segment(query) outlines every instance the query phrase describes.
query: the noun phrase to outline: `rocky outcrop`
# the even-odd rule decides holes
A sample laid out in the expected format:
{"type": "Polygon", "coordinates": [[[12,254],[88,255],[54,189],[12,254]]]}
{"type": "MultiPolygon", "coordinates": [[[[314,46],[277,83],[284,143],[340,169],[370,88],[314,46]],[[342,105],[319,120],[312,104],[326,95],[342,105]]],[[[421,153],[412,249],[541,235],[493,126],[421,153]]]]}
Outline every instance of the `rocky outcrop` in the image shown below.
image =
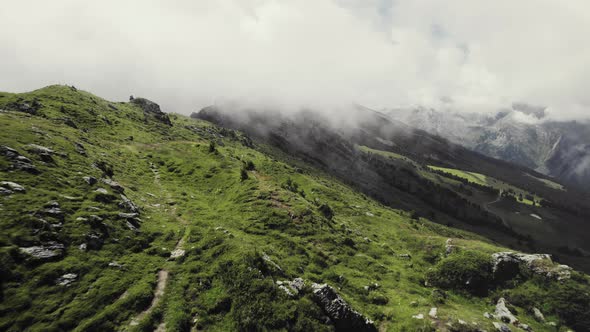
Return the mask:
{"type": "Polygon", "coordinates": [[[29,247],[23,247],[19,248],[21,252],[26,254],[37,260],[51,260],[63,257],[65,247],[63,244],[56,242],[49,242],[42,245],[29,247]]]}
{"type": "Polygon", "coordinates": [[[83,156],[87,156],[87,153],[85,148],[83,144],[79,142],[75,142],[74,145],[76,150],[79,154],[83,156]]]}
{"type": "Polygon", "coordinates": [[[303,290],[305,286],[305,281],[301,278],[296,278],[291,281],[276,281],[276,283],[279,287],[281,289],[288,295],[291,296],[296,296],[300,294],[303,290]]]}
{"type": "Polygon", "coordinates": [[[135,98],[130,102],[139,106],[143,111],[146,119],[150,118],[154,118],[158,121],[170,126],[172,126],[172,124],[169,117],[166,113],[162,112],[159,105],[147,99],[143,98],[135,98]]]}
{"type": "Polygon", "coordinates": [[[97,183],[97,179],[95,177],[89,176],[84,176],[83,179],[88,185],[93,185],[97,183]]]}
{"type": "Polygon", "coordinates": [[[545,318],[541,311],[539,309],[535,308],[532,309],[532,310],[534,318],[539,322],[545,323],[545,318]]]}
{"type": "Polygon", "coordinates": [[[53,155],[55,151],[49,148],[40,145],[34,144],[29,144],[24,148],[28,151],[39,156],[40,159],[45,162],[51,163],[55,160],[53,160],[53,155]]]}
{"type": "Polygon", "coordinates": [[[139,207],[128,198],[125,195],[121,194],[120,196],[122,200],[119,204],[119,208],[120,207],[125,210],[132,213],[138,213],[140,212],[139,207]]]}
{"type": "Polygon", "coordinates": [[[67,287],[68,286],[75,281],[78,277],[78,275],[73,273],[68,273],[63,275],[56,280],[56,284],[58,285],[67,287]]]}
{"type": "Polygon", "coordinates": [[[121,193],[125,192],[124,191],[124,187],[122,186],[117,182],[107,178],[106,179],[102,179],[101,181],[109,186],[115,191],[121,193]]]}
{"type": "Polygon", "coordinates": [[[504,332],[510,332],[512,331],[507,325],[496,322],[492,323],[497,330],[497,331],[504,332]]]}
{"type": "Polygon", "coordinates": [[[0,181],[0,190],[3,189],[5,190],[1,191],[0,192],[0,193],[7,194],[11,194],[15,192],[23,193],[27,190],[21,185],[14,182],[6,181],[0,181]]]}
{"type": "Polygon", "coordinates": [[[11,169],[22,170],[32,174],[38,174],[41,172],[33,166],[32,162],[28,157],[22,156],[19,152],[12,148],[5,146],[0,146],[0,155],[3,155],[4,157],[12,162],[11,169]]]}
{"type": "Polygon", "coordinates": [[[500,298],[496,304],[496,308],[494,313],[494,317],[499,320],[505,323],[517,325],[519,322],[517,318],[513,315],[507,307],[506,305],[506,301],[504,298],[500,298]]]}
{"type": "Polygon", "coordinates": [[[376,332],[377,328],[375,327],[374,322],[366,318],[361,314],[350,307],[350,306],[343,298],[339,296],[333,288],[326,284],[314,284],[312,285],[314,300],[318,303],[325,313],[333,322],[337,331],[367,331],[376,332]]]}
{"type": "Polygon", "coordinates": [[[546,254],[526,254],[510,252],[500,252],[492,255],[492,271],[495,280],[500,282],[510,280],[520,274],[527,275],[532,273],[543,276],[549,279],[564,280],[571,278],[571,269],[569,266],[556,264],[552,261],[550,255],[546,254]]]}

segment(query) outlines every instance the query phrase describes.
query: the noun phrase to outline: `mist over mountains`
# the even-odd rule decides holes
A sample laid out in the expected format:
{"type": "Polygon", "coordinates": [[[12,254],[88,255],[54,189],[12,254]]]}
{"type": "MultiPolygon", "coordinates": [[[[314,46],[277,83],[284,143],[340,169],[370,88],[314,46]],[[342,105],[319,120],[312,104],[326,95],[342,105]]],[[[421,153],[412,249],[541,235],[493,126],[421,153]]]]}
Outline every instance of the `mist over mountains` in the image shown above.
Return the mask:
{"type": "Polygon", "coordinates": [[[522,165],[580,188],[587,188],[590,183],[590,121],[559,121],[547,119],[544,108],[515,103],[512,108],[494,113],[463,113],[448,111],[440,111],[426,108],[398,109],[387,111],[388,115],[411,126],[448,139],[453,142],[486,155],[522,165]]]}

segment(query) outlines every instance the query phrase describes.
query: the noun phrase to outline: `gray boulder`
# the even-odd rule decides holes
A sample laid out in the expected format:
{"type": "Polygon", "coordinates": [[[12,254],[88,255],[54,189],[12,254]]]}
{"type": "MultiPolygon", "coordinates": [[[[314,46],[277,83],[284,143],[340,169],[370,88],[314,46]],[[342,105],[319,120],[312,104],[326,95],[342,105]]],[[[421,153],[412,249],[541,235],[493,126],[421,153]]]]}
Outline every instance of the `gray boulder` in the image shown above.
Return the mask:
{"type": "Polygon", "coordinates": [[[83,179],[88,185],[93,185],[97,183],[97,179],[95,177],[89,176],[84,176],[83,179]]]}
{"type": "Polygon", "coordinates": [[[143,110],[146,120],[149,118],[153,118],[160,122],[161,122],[167,125],[172,126],[171,120],[166,113],[162,112],[159,105],[147,99],[143,98],[135,98],[130,102],[139,106],[143,110]]]}
{"type": "Polygon", "coordinates": [[[504,281],[509,280],[515,277],[519,274],[535,274],[543,276],[549,279],[562,280],[570,279],[572,270],[569,266],[556,264],[551,260],[551,256],[547,254],[527,254],[511,252],[500,252],[492,254],[492,270],[495,280],[500,281],[504,281]]]}
{"type": "Polygon", "coordinates": [[[122,193],[124,192],[124,188],[117,182],[107,178],[108,179],[102,179],[101,181],[109,186],[115,191],[121,193],[122,193]]]}
{"type": "Polygon", "coordinates": [[[21,252],[26,254],[37,260],[50,260],[60,258],[63,256],[65,247],[63,244],[56,242],[48,242],[40,246],[24,247],[19,248],[21,252]]]}
{"type": "Polygon", "coordinates": [[[75,142],[74,145],[76,150],[80,155],[87,156],[87,153],[85,148],[83,144],[79,142],[75,142]]]}
{"type": "Polygon", "coordinates": [[[518,320],[510,311],[507,307],[506,305],[506,301],[504,298],[500,298],[497,303],[496,308],[494,313],[494,317],[499,320],[505,323],[510,324],[518,325],[519,321],[518,320]]]}
{"type": "Polygon", "coordinates": [[[333,288],[326,284],[314,284],[312,286],[314,299],[323,310],[325,313],[333,322],[337,331],[367,331],[376,332],[377,328],[375,327],[374,322],[368,319],[358,312],[351,308],[349,304],[340,297],[333,288]]]}
{"type": "Polygon", "coordinates": [[[126,210],[127,211],[133,213],[140,213],[139,207],[128,198],[125,195],[121,194],[120,196],[122,200],[119,204],[119,207],[126,210]]]}
{"type": "Polygon", "coordinates": [[[0,187],[2,187],[11,191],[16,192],[21,192],[21,193],[26,191],[24,187],[21,185],[14,182],[6,181],[0,181],[0,187]]]}
{"type": "Polygon", "coordinates": [[[41,172],[33,166],[32,161],[28,158],[24,156],[20,155],[20,153],[14,149],[7,146],[0,146],[0,155],[3,155],[7,159],[13,162],[12,167],[13,169],[22,170],[32,174],[38,174],[41,172]]]}
{"type": "Polygon", "coordinates": [[[53,162],[53,158],[52,156],[55,152],[55,151],[49,148],[40,145],[34,144],[29,144],[24,148],[28,151],[37,155],[41,158],[42,161],[47,162],[53,162]]]}
{"type": "Polygon", "coordinates": [[[78,277],[78,275],[73,273],[68,273],[63,275],[56,280],[56,284],[58,285],[67,287],[68,286],[75,281],[78,277]]]}
{"type": "Polygon", "coordinates": [[[532,309],[535,320],[536,320],[543,323],[545,322],[545,318],[541,311],[539,309],[535,308],[532,309]]]}
{"type": "Polygon", "coordinates": [[[507,326],[504,324],[503,324],[496,322],[492,323],[497,330],[497,331],[504,332],[511,332],[511,329],[507,326]]]}

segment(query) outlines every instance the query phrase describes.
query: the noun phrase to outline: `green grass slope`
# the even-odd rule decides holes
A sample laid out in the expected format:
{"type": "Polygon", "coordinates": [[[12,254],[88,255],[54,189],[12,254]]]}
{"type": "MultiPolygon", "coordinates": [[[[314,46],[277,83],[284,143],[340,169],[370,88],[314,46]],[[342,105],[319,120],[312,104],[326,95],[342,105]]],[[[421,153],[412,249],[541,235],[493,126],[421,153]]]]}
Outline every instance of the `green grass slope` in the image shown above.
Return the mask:
{"type": "Polygon", "coordinates": [[[16,94],[0,93],[0,146],[15,149],[21,161],[32,165],[37,172],[17,167],[14,155],[0,155],[0,181],[19,183],[25,191],[16,190],[4,182],[0,205],[0,331],[122,331],[257,330],[330,331],[334,329],[310,288],[312,283],[328,283],[356,310],[373,321],[379,331],[492,331],[498,319],[484,318],[484,312],[493,313],[498,298],[505,297],[519,320],[537,331],[584,331],[590,329],[590,289],[588,276],[573,271],[571,279],[559,281],[525,272],[503,283],[491,281],[491,254],[506,250],[479,236],[436,224],[422,218],[412,219],[410,211],[388,209],[329,176],[266,147],[257,146],[241,133],[175,114],[170,115],[171,126],[143,111],[137,103],[113,103],[68,86],[51,86],[28,93],[16,94]],[[308,286],[297,296],[289,296],[277,282],[302,278],[308,286]],[[51,257],[35,258],[22,249],[43,246],[52,253],[51,257]],[[536,321],[531,308],[539,308],[552,325],[536,321]],[[47,147],[52,152],[43,152],[31,144],[47,147]],[[98,182],[89,184],[83,177],[95,177],[98,182]],[[436,318],[427,315],[434,306],[437,310],[436,318]],[[138,216],[126,198],[139,208],[138,216]],[[480,280],[476,288],[470,281],[480,280]]]}

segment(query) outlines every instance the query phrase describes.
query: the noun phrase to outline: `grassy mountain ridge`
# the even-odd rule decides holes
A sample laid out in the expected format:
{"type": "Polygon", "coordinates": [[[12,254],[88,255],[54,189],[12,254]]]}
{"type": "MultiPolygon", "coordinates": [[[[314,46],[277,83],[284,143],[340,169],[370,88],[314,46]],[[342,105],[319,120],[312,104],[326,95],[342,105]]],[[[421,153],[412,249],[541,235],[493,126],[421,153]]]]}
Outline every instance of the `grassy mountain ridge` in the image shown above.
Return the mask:
{"type": "Polygon", "coordinates": [[[518,273],[503,281],[492,272],[493,254],[508,249],[481,236],[435,223],[408,210],[388,208],[333,176],[294,155],[230,129],[175,114],[164,114],[148,102],[113,103],[68,86],[52,86],[24,94],[0,93],[0,179],[2,183],[0,235],[1,282],[0,330],[14,331],[197,330],[326,330],[343,329],[315,293],[314,283],[326,283],[359,314],[374,321],[375,328],[386,331],[450,330],[457,331],[494,330],[502,318],[485,318],[484,312],[494,313],[498,298],[505,297],[519,320],[536,331],[567,330],[566,326],[583,332],[589,328],[590,289],[588,276],[574,271],[560,282],[545,273],[559,267],[545,258],[537,260],[533,269],[523,263],[518,273]],[[282,282],[301,278],[306,285],[296,291],[282,282]],[[532,308],[541,309],[550,325],[536,320],[532,308]],[[427,315],[435,306],[437,315],[427,315]]]}

